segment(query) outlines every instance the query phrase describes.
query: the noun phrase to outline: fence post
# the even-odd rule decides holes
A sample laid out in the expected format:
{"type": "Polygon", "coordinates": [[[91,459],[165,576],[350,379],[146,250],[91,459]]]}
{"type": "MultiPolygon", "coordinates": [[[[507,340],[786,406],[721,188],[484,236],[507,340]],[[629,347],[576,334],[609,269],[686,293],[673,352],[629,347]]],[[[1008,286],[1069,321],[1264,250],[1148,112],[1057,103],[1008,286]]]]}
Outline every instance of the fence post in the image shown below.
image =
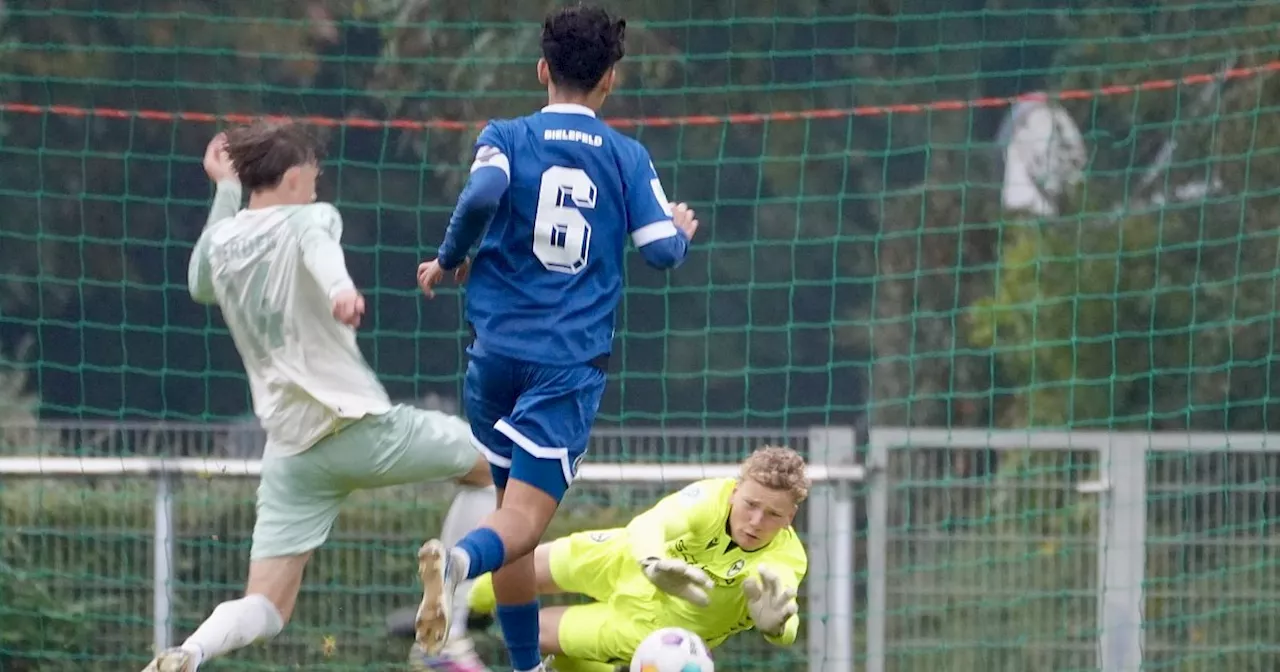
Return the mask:
{"type": "Polygon", "coordinates": [[[1106,486],[1101,498],[1103,509],[1100,518],[1098,561],[1099,580],[1098,619],[1100,628],[1099,663],[1102,672],[1139,672],[1143,659],[1143,609],[1145,569],[1147,475],[1146,468],[1147,443],[1145,439],[1110,435],[1100,447],[1099,468],[1101,480],[1106,486]]]}
{"type": "MultiPolygon", "coordinates": [[[[810,672],[853,672],[855,652],[853,633],[854,623],[852,574],[855,554],[854,487],[851,483],[834,480],[817,485],[809,498],[807,511],[809,532],[807,536],[810,567],[807,575],[808,665],[810,672]]],[[[856,462],[855,433],[853,427],[813,427],[808,431],[809,461],[811,465],[848,466],[856,462]]]]}
{"type": "Polygon", "coordinates": [[[172,483],[173,476],[162,467],[155,479],[155,488],[153,522],[153,645],[157,653],[172,646],[173,562],[175,547],[173,512],[172,483]]]}
{"type": "Polygon", "coordinates": [[[885,672],[886,658],[887,578],[887,549],[889,494],[889,448],[890,436],[873,429],[869,432],[869,441],[866,466],[867,472],[866,477],[868,486],[866,559],[867,575],[866,672],[885,672]]]}

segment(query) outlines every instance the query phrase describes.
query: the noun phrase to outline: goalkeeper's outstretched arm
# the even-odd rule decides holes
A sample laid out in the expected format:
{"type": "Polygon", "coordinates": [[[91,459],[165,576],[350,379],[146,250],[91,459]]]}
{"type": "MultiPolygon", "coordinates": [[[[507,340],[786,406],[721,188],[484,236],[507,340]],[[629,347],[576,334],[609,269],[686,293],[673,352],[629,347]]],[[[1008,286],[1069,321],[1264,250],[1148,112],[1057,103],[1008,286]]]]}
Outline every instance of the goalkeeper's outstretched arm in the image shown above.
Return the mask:
{"type": "Polygon", "coordinates": [[[714,587],[710,577],[701,569],[687,563],[682,559],[666,557],[666,542],[687,533],[694,525],[692,517],[698,512],[687,490],[665,498],[652,508],[635,518],[627,527],[633,557],[639,563],[646,578],[660,590],[702,607],[709,605],[709,591],[714,587]]]}
{"type": "MultiPolygon", "coordinates": [[[[743,590],[747,598],[748,608],[756,627],[769,643],[785,647],[794,644],[798,633],[799,619],[795,597],[800,578],[796,573],[787,568],[762,565],[759,569],[758,576],[752,576],[743,584],[743,590]]],[[[786,563],[786,558],[778,558],[786,563]]]]}
{"type": "Polygon", "coordinates": [[[688,500],[681,491],[664,498],[652,507],[634,518],[626,527],[630,541],[632,553],[637,562],[642,563],[650,559],[666,557],[666,543],[688,532],[691,528],[691,506],[681,500],[688,500]]]}

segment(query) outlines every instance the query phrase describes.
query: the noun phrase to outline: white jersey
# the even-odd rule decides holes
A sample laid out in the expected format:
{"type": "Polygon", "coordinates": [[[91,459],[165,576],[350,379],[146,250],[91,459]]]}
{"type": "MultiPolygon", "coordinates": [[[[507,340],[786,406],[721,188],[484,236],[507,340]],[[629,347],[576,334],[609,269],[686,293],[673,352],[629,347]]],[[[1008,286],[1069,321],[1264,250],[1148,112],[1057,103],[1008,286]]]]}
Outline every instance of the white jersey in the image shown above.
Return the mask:
{"type": "Polygon", "coordinates": [[[298,206],[279,206],[235,212],[240,200],[239,185],[220,184],[209,223],[196,246],[189,267],[189,288],[196,301],[218,304],[248,374],[255,413],[267,433],[267,455],[284,456],[302,452],[349,420],[390,410],[390,398],[359,350],[354,330],[332,317],[331,296],[352,287],[341,252],[342,216],[327,202],[298,206]]]}

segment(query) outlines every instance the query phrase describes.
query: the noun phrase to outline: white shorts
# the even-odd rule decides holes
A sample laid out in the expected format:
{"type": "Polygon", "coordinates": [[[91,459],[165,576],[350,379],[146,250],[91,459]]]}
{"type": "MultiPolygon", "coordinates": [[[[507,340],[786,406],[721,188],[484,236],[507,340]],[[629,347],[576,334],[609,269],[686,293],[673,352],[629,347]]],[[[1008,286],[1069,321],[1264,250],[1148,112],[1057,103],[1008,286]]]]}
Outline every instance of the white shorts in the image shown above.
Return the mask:
{"type": "Polygon", "coordinates": [[[316,549],[325,542],[337,517],[341,503],[352,491],[423,482],[452,480],[471,471],[480,457],[472,444],[469,424],[458,417],[397,404],[387,414],[367,416],[323,439],[301,454],[264,459],[256,503],[256,520],[252,536],[251,559],[292,556],[316,549]]]}

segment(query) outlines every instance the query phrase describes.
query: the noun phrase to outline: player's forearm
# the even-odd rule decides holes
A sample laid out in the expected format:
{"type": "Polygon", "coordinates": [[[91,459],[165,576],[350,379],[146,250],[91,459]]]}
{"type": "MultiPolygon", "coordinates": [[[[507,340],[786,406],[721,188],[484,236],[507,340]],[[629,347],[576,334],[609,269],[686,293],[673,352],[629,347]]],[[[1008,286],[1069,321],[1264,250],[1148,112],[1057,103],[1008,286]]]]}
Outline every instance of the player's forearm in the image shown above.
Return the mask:
{"type": "Polygon", "coordinates": [[[684,234],[672,226],[675,234],[649,242],[640,247],[641,253],[647,264],[657,269],[664,270],[676,268],[682,264],[687,255],[689,240],[684,234]]]}
{"type": "Polygon", "coordinates": [[[472,173],[460,196],[445,234],[445,238],[439,249],[438,258],[442,268],[449,271],[461,264],[471,248],[479,238],[497,210],[508,184],[507,174],[499,168],[488,165],[472,173]]]}
{"type": "Polygon", "coordinates": [[[207,257],[205,239],[203,235],[194,248],[188,267],[188,286],[189,294],[195,302],[208,305],[216,303],[216,295],[212,280],[212,274],[207,257]]]}
{"type": "Polygon", "coordinates": [[[327,296],[331,298],[341,291],[354,288],[354,283],[350,277],[340,243],[332,238],[316,232],[304,236],[302,241],[304,265],[327,296]]]}
{"type": "Polygon", "coordinates": [[[646,519],[643,515],[633,520],[627,527],[630,539],[633,556],[636,561],[642,563],[650,558],[660,558],[665,556],[665,547],[666,543],[664,526],[661,520],[646,519]]]}
{"type": "Polygon", "coordinates": [[[627,527],[633,556],[639,563],[651,558],[661,558],[666,556],[666,545],[667,541],[688,531],[687,518],[675,512],[664,511],[660,505],[634,518],[627,527]]]}
{"type": "MultiPolygon", "coordinates": [[[[216,303],[216,296],[212,281],[212,273],[207,256],[207,247],[206,238],[202,235],[193,249],[188,268],[188,286],[189,294],[195,302],[206,304],[216,303]]],[[[205,228],[221,220],[232,217],[238,212],[241,203],[242,191],[240,183],[235,180],[224,180],[217,183],[214,199],[205,224],[205,228]]]]}
{"type": "Polygon", "coordinates": [[[764,634],[766,641],[776,646],[787,647],[795,643],[798,634],[799,616],[794,614],[787,620],[781,633],[776,635],[764,634]]]}
{"type": "Polygon", "coordinates": [[[217,183],[214,199],[206,223],[206,227],[221,220],[234,216],[239,210],[242,197],[242,186],[237,180],[222,180],[217,183]]]}

